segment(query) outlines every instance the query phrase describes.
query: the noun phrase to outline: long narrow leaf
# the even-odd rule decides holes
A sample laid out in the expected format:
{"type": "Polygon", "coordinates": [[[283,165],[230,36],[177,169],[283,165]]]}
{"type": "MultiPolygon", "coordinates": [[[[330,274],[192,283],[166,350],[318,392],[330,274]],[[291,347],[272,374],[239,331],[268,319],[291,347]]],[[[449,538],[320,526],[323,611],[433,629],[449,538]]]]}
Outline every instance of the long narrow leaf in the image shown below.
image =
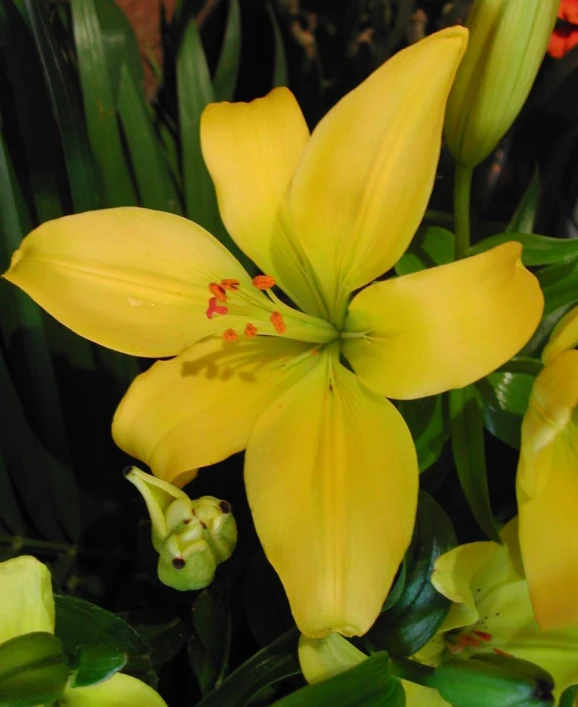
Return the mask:
{"type": "Polygon", "coordinates": [[[238,0],[229,0],[229,5],[225,32],[221,51],[214,78],[214,93],[216,101],[231,101],[234,96],[239,69],[241,52],[241,18],[238,0]]]}
{"type": "Polygon", "coordinates": [[[149,208],[173,212],[178,214],[182,213],[178,196],[164,155],[160,148],[147,108],[144,97],[139,91],[132,74],[126,64],[122,65],[119,95],[119,111],[132,161],[142,206],[149,208]]]}
{"type": "Polygon", "coordinates": [[[70,189],[75,212],[81,212],[97,208],[101,203],[93,158],[86,133],[78,95],[71,71],[61,47],[56,41],[44,3],[33,0],[24,0],[37,49],[42,63],[45,81],[54,114],[59,127],[69,180],[70,189]]]}
{"type": "Polygon", "coordinates": [[[133,205],[137,203],[137,198],[125,157],[117,118],[115,102],[98,19],[93,0],[72,0],[71,4],[75,42],[78,59],[85,113],[90,140],[103,182],[107,206],[133,205]]]}
{"type": "Polygon", "coordinates": [[[270,4],[267,4],[267,10],[271,21],[274,38],[274,57],[272,83],[272,87],[284,86],[288,85],[288,76],[287,63],[281,31],[275,13],[270,4]]]}
{"type": "Polygon", "coordinates": [[[485,457],[483,430],[483,419],[477,394],[473,385],[460,389],[449,391],[450,430],[453,454],[459,480],[471,510],[479,525],[489,538],[501,544],[498,530],[494,520],[490,504],[485,457]]]}

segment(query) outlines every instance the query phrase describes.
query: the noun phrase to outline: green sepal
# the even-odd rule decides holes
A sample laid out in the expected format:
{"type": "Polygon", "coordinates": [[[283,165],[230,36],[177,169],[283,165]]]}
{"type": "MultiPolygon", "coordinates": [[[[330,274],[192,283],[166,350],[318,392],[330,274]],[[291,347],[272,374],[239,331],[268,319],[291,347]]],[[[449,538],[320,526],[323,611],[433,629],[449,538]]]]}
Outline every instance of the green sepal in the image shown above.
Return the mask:
{"type": "Polygon", "coordinates": [[[67,660],[60,640],[48,632],[33,632],[14,637],[0,645],[0,707],[33,707],[54,701],[61,698],[68,680],[69,672],[67,660]]]}

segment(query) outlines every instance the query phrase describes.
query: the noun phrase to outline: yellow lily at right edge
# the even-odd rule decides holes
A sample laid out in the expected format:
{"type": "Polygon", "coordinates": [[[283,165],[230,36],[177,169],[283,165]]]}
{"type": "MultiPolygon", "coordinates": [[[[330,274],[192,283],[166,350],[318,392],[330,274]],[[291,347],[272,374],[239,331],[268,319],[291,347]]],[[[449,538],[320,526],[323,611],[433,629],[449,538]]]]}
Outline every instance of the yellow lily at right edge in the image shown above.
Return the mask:
{"type": "Polygon", "coordinates": [[[528,410],[522,423],[522,444],[517,476],[517,493],[519,512],[521,551],[532,603],[538,624],[545,630],[578,626],[578,351],[573,349],[578,343],[578,306],[563,317],[554,330],[542,356],[545,367],[537,377],[533,387],[528,410]]]}

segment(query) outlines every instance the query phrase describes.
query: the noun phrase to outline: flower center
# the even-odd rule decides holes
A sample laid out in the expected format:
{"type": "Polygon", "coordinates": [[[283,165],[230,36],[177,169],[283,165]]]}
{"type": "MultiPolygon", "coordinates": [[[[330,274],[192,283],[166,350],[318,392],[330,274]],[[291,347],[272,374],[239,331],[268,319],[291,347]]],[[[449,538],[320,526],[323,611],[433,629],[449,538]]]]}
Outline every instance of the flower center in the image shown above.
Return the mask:
{"type": "Polygon", "coordinates": [[[239,280],[230,278],[208,283],[208,305],[205,315],[210,319],[227,316],[230,324],[234,318],[234,326],[225,329],[222,336],[227,341],[232,341],[242,336],[249,338],[259,335],[278,336],[287,335],[290,339],[322,344],[329,343],[337,338],[338,334],[332,324],[294,309],[282,302],[273,292],[276,282],[271,275],[258,275],[252,279],[251,287],[243,287],[239,280]]]}

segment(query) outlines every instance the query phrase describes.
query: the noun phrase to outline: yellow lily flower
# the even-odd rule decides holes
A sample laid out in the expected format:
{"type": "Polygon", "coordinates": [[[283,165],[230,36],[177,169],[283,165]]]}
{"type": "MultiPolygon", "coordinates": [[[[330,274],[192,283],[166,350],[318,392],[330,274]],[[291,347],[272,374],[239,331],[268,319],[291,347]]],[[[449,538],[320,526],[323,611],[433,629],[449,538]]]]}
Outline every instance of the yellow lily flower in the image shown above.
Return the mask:
{"type": "Polygon", "coordinates": [[[249,104],[211,104],[203,114],[201,128],[203,154],[216,187],[222,219],[238,245],[266,273],[252,280],[228,251],[198,225],[170,214],[127,208],[80,214],[44,224],[25,239],[5,277],[29,293],[45,309],[76,332],[113,349],[142,356],[177,358],[156,364],[135,380],[114,416],[113,435],[119,447],[148,464],[156,476],[182,488],[200,467],[210,465],[244,449],[247,496],[264,550],[282,580],[300,631],[314,638],[335,630],[346,635],[364,634],[376,618],[411,538],[417,500],[418,468],[412,439],[404,420],[387,398],[412,399],[467,385],[493,371],[524,346],[539,322],[544,301],[536,280],[520,263],[520,245],[512,242],[460,262],[369,285],[351,299],[354,292],[392,268],[408,246],[423,215],[433,185],[440,148],[445,103],[467,41],[467,30],[456,26],[436,34],[397,54],[329,111],[311,135],[293,95],[283,87],[249,104]],[[271,289],[276,283],[296,305],[290,306],[271,289]]]}
{"type": "MultiPolygon", "coordinates": [[[[502,546],[490,541],[472,543],[460,546],[439,557],[435,563],[431,581],[437,590],[453,602],[449,612],[437,635],[413,657],[422,662],[435,666],[439,665],[444,655],[457,654],[465,657],[482,652],[505,653],[541,666],[554,677],[556,700],[566,687],[578,682],[578,629],[543,631],[537,626],[531,603],[528,582],[524,575],[518,540],[518,521],[514,518],[501,532],[502,546]]],[[[404,681],[407,707],[445,707],[449,704],[435,690],[404,681]]]]}
{"type": "MultiPolygon", "coordinates": [[[[21,635],[39,631],[53,634],[55,625],[55,608],[50,573],[46,566],[35,558],[30,556],[21,556],[0,563],[0,642],[2,643],[21,635]]],[[[150,687],[134,677],[116,672],[112,677],[100,683],[86,687],[74,688],[67,686],[63,696],[59,701],[60,707],[135,707],[167,707],[165,701],[150,687]]]]}
{"type": "Polygon", "coordinates": [[[524,565],[536,618],[542,629],[578,627],[578,600],[576,594],[578,583],[578,353],[574,348],[578,345],[578,306],[566,314],[555,328],[542,356],[545,366],[535,380],[527,412],[522,423],[522,441],[517,477],[517,494],[520,523],[520,541],[524,565]]]}

